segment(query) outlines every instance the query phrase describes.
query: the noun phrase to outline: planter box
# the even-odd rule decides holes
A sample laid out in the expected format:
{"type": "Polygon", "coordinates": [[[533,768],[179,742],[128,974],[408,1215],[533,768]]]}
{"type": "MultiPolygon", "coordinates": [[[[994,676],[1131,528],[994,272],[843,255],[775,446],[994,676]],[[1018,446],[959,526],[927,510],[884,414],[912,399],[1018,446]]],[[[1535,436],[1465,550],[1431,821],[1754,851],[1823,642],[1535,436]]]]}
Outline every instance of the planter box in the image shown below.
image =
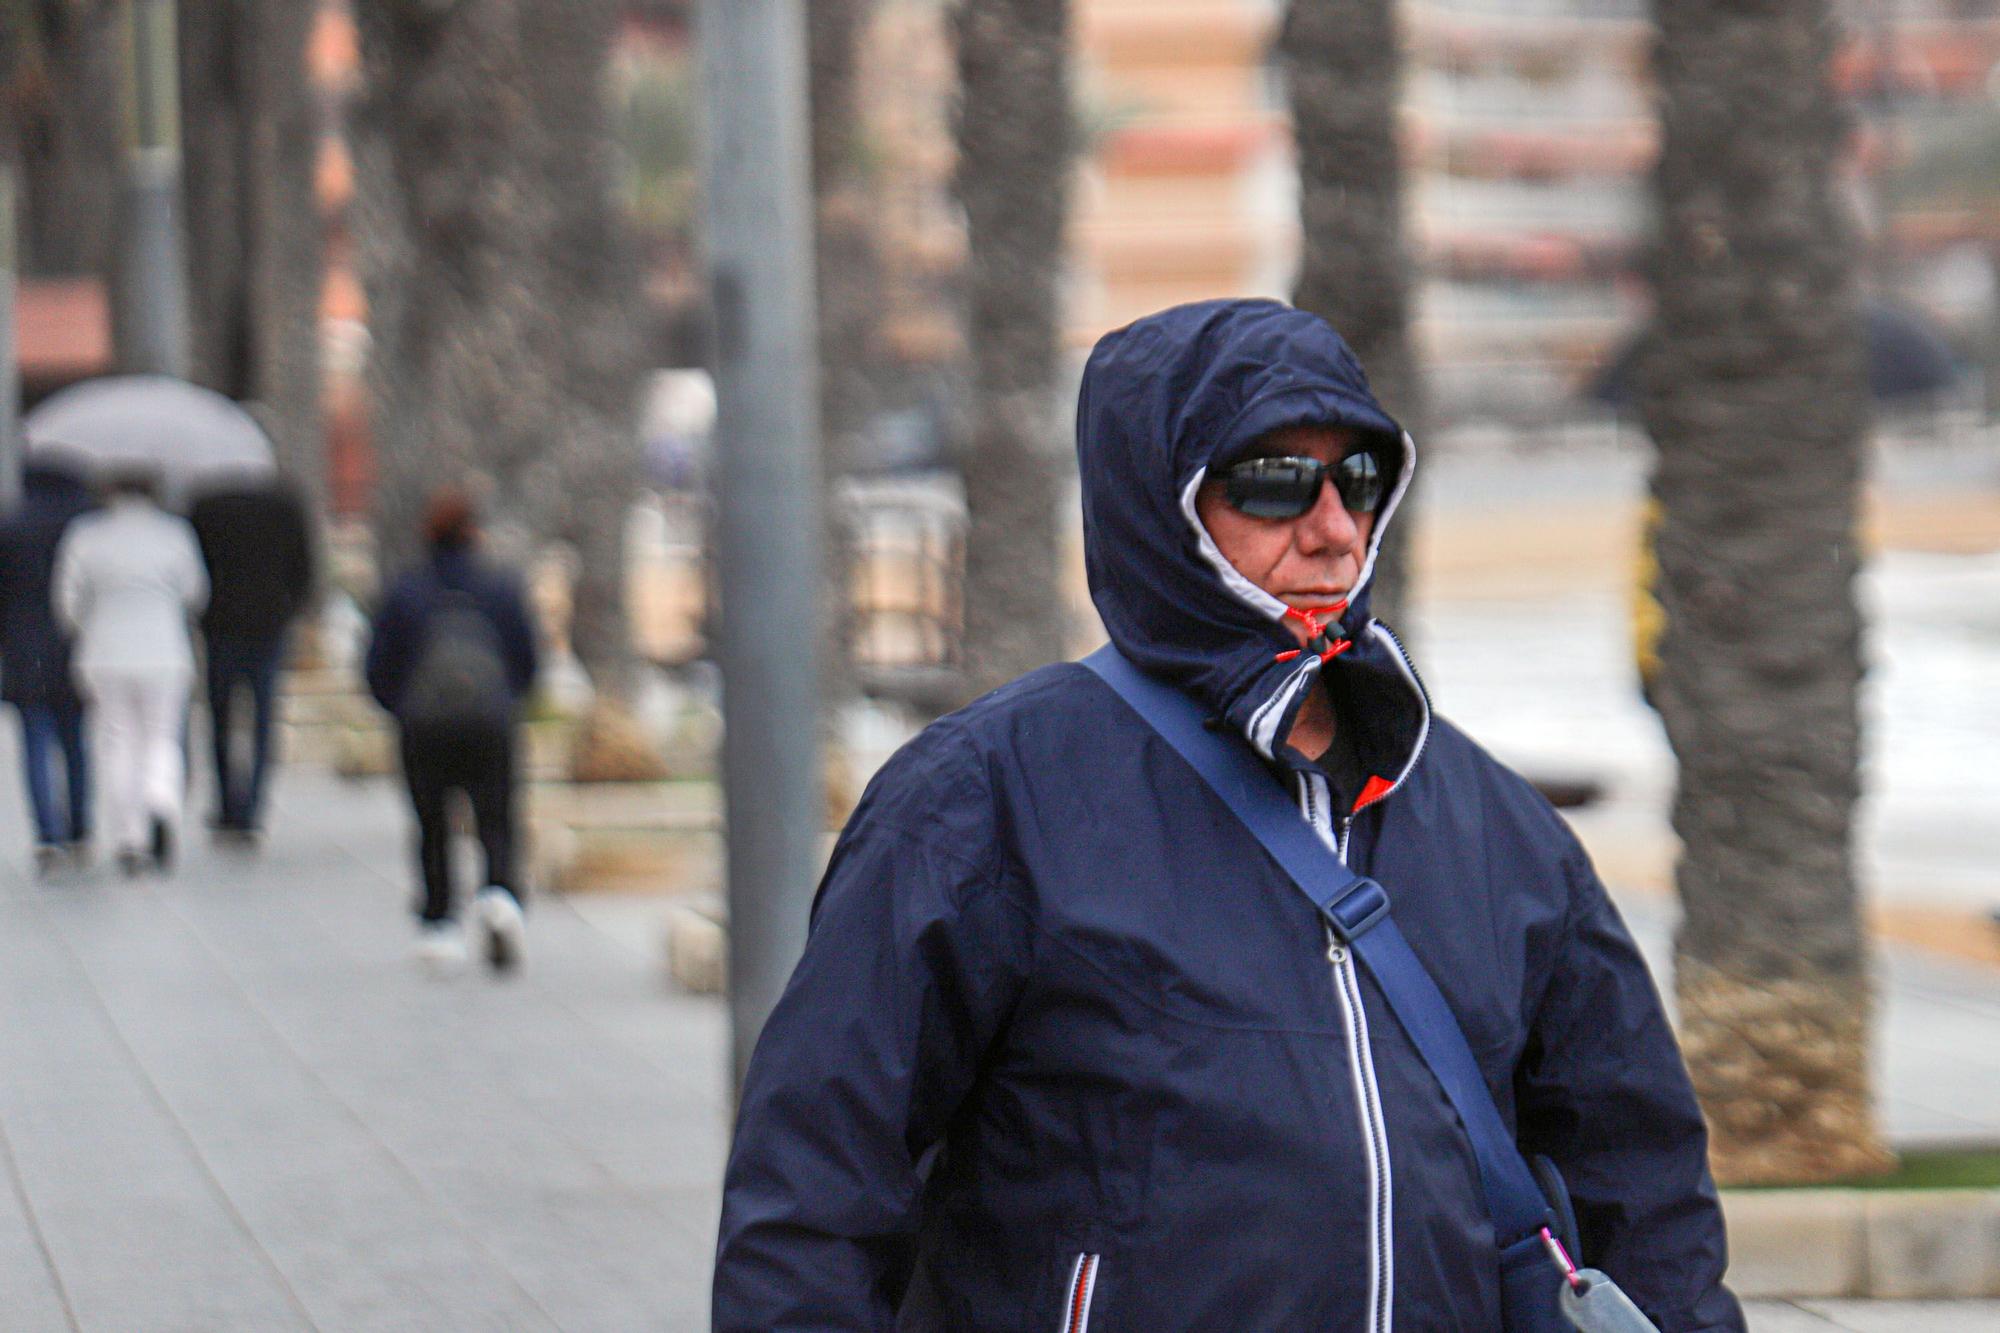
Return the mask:
{"type": "Polygon", "coordinates": [[[530,785],[527,806],[539,886],[560,891],[635,891],[672,896],[720,893],[723,856],[718,800],[714,784],[687,782],[581,784],[545,782],[530,785]]]}

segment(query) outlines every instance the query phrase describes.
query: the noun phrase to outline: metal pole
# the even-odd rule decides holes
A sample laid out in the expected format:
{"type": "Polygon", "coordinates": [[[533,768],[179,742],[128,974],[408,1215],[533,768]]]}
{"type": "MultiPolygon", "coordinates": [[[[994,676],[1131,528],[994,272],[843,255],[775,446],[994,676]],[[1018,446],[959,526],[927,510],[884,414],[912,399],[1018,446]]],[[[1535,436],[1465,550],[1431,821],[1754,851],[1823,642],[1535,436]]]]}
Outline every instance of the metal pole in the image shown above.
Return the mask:
{"type": "Polygon", "coordinates": [[[185,378],[189,370],[189,305],[181,228],[181,154],[179,124],[178,57],[174,0],[126,0],[126,166],[121,188],[118,324],[120,364],[125,371],[162,373],[185,378]]]}
{"type": "Polygon", "coordinates": [[[699,8],[707,136],[707,243],[715,315],[717,546],[721,607],[719,653],[724,695],[723,783],[727,822],[730,988],[737,1087],[761,1029],[803,949],[811,891],[821,869],[826,817],[819,756],[816,590],[820,585],[821,525],[806,46],[805,0],[706,0],[699,8]]]}
{"type": "Polygon", "coordinates": [[[25,448],[20,429],[20,377],[16,341],[16,307],[18,261],[17,238],[17,202],[11,164],[0,160],[0,514],[11,510],[21,495],[21,473],[25,448]]]}

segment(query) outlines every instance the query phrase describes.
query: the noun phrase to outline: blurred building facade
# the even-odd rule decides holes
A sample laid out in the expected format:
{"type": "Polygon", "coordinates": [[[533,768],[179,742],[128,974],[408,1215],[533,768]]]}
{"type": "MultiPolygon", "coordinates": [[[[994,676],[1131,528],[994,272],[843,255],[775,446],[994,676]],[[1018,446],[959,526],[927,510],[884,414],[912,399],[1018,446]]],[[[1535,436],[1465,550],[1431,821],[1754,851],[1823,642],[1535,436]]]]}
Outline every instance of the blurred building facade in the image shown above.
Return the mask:
{"type": "Polygon", "coordinates": [[[1282,90],[1269,75],[1268,53],[1282,7],[1270,0],[1079,0],[1077,10],[1079,103],[1088,152],[1078,183],[1070,310],[1073,341],[1087,346],[1099,333],[1172,303],[1243,292],[1283,294],[1295,256],[1296,205],[1282,90]]]}
{"type": "Polygon", "coordinates": [[[1422,266],[1419,342],[1428,360],[1439,425],[1486,419],[1525,424],[1562,416],[1642,312],[1643,294],[1627,274],[1647,226],[1646,173],[1656,145],[1646,70],[1651,31],[1644,0],[1417,0],[1405,7],[1408,56],[1405,97],[1413,250],[1422,266]]]}
{"type": "MultiPolygon", "coordinates": [[[[1407,219],[1420,272],[1417,339],[1429,370],[1436,427],[1495,425],[1516,434],[1588,416],[1588,388],[1647,313],[1635,266],[1650,218],[1647,177],[1656,141],[1648,68],[1652,32],[1646,0],[1404,0],[1407,219]]],[[[1282,81],[1270,58],[1282,0],[1078,0],[1081,100],[1092,142],[1079,193],[1070,308],[1074,344],[1169,302],[1227,293],[1287,294],[1297,253],[1295,186],[1282,81]]],[[[1849,0],[1835,79],[1858,113],[1852,184],[1872,288],[1934,316],[1971,358],[1996,341],[1993,260],[2000,247],[2000,187],[1968,200],[1964,191],[1905,189],[1906,169],[1942,139],[1970,155],[1987,148],[2000,174],[2000,3],[1995,0],[1849,0]]]]}

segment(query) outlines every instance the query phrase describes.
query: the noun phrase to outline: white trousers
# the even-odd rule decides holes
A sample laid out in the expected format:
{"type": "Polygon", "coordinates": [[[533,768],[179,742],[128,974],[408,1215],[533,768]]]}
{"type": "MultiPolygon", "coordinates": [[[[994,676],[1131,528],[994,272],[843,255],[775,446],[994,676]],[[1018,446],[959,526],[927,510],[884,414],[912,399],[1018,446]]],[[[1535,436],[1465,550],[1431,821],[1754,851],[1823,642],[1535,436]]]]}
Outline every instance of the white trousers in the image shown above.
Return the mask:
{"type": "Polygon", "coordinates": [[[178,834],[185,786],[185,724],[192,673],[171,669],[139,673],[101,670],[83,672],[81,682],[91,702],[91,726],[97,741],[96,769],[102,822],[116,849],[142,851],[149,846],[152,820],[163,820],[178,834]]]}

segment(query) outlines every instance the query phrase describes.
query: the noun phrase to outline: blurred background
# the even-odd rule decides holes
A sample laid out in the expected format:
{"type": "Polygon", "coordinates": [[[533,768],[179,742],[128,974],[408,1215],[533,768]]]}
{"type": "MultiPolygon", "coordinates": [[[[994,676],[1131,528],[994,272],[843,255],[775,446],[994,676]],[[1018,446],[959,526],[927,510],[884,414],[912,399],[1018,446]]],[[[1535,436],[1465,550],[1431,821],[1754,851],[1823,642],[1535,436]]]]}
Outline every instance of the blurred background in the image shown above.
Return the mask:
{"type": "MultiPolygon", "coordinates": [[[[1083,357],[1100,334],[1176,301],[1267,294],[1328,315],[1418,440],[1422,479],[1376,609],[1406,633],[1437,705],[1564,807],[1657,967],[1718,1135],[1739,1261],[1759,1327],[1974,1328],[2000,1323],[2000,474],[2000,2],[1840,0],[1753,18],[1662,0],[818,0],[796,7],[798,144],[716,154],[737,79],[782,83],[786,61],[704,84],[698,0],[23,0],[0,11],[13,450],[50,398],[100,376],[165,373],[245,404],[313,516],[324,586],[284,674],[277,814],[255,859],[195,848],[172,886],[33,882],[11,730],[0,736],[1,997],[0,1082],[0,1276],[33,1293],[34,1327],[699,1327],[731,1098],[729,826],[752,828],[759,794],[724,788],[724,483],[728,404],[771,388],[735,367],[708,271],[723,175],[769,173],[809,219],[807,485],[822,556],[787,580],[810,593],[816,708],[763,761],[838,825],[881,760],[930,719],[1020,672],[1102,641],[1084,584],[1068,418],[1083,357]],[[495,555],[526,573],[549,653],[523,748],[534,962],[510,987],[430,985],[401,958],[407,851],[392,735],[356,672],[383,579],[413,559],[425,496],[447,482],[478,493],[495,555]]],[[[759,899],[802,928],[810,875],[759,899]]]]}

